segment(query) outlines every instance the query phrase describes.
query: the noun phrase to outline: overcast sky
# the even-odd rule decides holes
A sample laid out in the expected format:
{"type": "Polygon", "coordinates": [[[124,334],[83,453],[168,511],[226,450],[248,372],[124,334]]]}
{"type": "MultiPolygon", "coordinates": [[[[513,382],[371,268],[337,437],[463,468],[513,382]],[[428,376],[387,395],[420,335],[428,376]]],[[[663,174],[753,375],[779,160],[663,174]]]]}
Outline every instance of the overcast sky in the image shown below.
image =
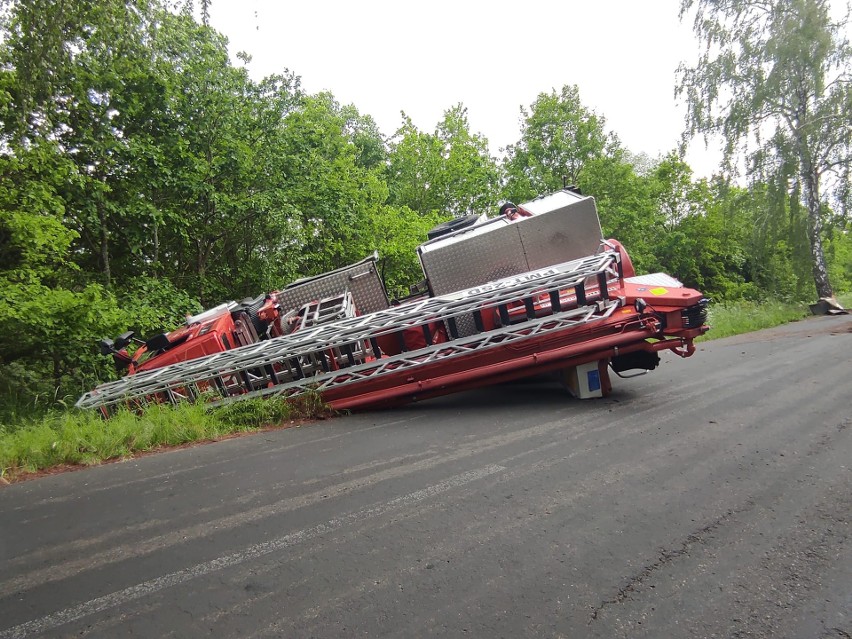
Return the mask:
{"type": "MultiPolygon", "coordinates": [[[[361,112],[372,115],[384,134],[392,134],[400,125],[403,110],[421,130],[433,131],[446,109],[461,101],[467,108],[471,129],[488,138],[492,155],[501,157],[500,148],[519,140],[519,106],[532,104],[539,93],[577,83],[583,103],[605,117],[608,126],[633,153],[644,152],[654,157],[675,147],[683,127],[683,109],[674,99],[675,71],[680,61],[692,61],[698,49],[689,24],[678,22],[678,0],[587,0],[492,2],[453,0],[367,0],[363,1],[213,0],[211,11],[211,25],[230,38],[232,55],[243,50],[254,57],[249,67],[255,79],[287,69],[302,77],[303,88],[310,93],[329,89],[341,103],[353,103],[361,112]]],[[[705,152],[703,142],[693,143],[687,159],[699,175],[709,175],[715,167],[716,154],[705,152]]]]}

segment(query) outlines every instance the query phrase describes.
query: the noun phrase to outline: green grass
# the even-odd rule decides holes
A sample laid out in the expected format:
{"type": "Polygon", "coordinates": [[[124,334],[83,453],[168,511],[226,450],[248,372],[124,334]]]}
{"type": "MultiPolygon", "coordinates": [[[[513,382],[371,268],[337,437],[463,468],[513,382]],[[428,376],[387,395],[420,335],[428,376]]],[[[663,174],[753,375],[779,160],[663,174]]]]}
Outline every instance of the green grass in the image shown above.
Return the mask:
{"type": "Polygon", "coordinates": [[[780,302],[776,301],[756,302],[746,302],[742,301],[734,303],[717,303],[710,306],[708,323],[711,327],[710,331],[698,340],[703,341],[726,337],[768,328],[803,319],[810,314],[807,304],[799,302],[780,302]]]}
{"type": "MultiPolygon", "coordinates": [[[[770,301],[756,302],[741,301],[729,303],[715,303],[710,306],[708,323],[712,329],[696,341],[703,341],[721,338],[764,329],[803,319],[811,315],[808,304],[803,302],[792,302],[770,301]]],[[[852,292],[836,296],[843,308],[852,308],[852,292]]]]}
{"type": "Polygon", "coordinates": [[[92,411],[70,410],[51,414],[12,426],[0,426],[0,477],[14,480],[25,474],[62,465],[90,465],[113,459],[125,458],[137,453],[193,442],[212,440],[225,435],[280,425],[293,420],[327,415],[329,411],[316,395],[296,402],[276,398],[244,400],[213,409],[203,404],[153,405],[140,414],[124,410],[106,421],[92,411]]]}

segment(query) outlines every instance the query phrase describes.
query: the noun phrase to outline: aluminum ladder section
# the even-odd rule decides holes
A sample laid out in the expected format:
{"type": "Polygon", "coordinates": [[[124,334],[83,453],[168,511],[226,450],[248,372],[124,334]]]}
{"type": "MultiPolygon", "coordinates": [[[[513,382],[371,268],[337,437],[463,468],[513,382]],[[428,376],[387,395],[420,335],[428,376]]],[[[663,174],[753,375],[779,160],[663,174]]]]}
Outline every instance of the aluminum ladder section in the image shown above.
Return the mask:
{"type": "Polygon", "coordinates": [[[609,316],[621,302],[609,299],[608,283],[619,278],[619,253],[605,252],[599,254],[493,282],[460,292],[404,304],[369,314],[345,319],[197,359],[130,376],[101,385],[81,397],[75,405],[80,408],[103,408],[108,413],[121,404],[142,405],[153,402],[193,400],[202,395],[212,394],[211,401],[224,401],[274,394],[293,396],[312,390],[322,391],[337,386],[397,373],[402,369],[462,356],[471,352],[566,329],[609,316]],[[451,340],[389,357],[383,357],[376,338],[423,326],[443,320],[451,340]],[[464,337],[459,336],[454,328],[459,318],[478,317],[483,310],[495,309],[504,317],[507,303],[522,301],[527,310],[525,321],[464,337]],[[534,300],[550,299],[550,314],[535,318],[534,300]],[[571,290],[576,300],[571,309],[561,309],[559,293],[571,290]],[[596,293],[587,296],[587,289],[597,289],[596,293]]]}
{"type": "Polygon", "coordinates": [[[356,316],[354,302],[351,292],[347,291],[340,295],[317,300],[306,304],[296,312],[295,320],[298,325],[297,330],[302,331],[318,325],[356,316]]]}

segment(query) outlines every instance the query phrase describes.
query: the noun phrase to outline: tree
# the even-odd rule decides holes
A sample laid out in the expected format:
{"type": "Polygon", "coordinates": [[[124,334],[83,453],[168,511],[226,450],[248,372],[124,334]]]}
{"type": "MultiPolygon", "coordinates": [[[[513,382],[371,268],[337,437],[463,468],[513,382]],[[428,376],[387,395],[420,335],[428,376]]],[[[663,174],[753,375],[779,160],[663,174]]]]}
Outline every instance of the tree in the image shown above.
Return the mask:
{"type": "Polygon", "coordinates": [[[292,210],[296,240],[290,248],[298,274],[312,275],[336,268],[365,257],[361,241],[368,218],[387,200],[387,188],[380,176],[381,166],[373,162],[379,151],[370,139],[369,121],[360,117],[351,105],[342,107],[329,92],[311,96],[304,96],[297,107],[282,121],[279,170],[283,177],[283,196],[292,210]]]}
{"type": "Polygon", "coordinates": [[[42,405],[49,405],[51,398],[62,398],[64,394],[78,392],[87,379],[92,380],[97,366],[93,347],[97,338],[117,333],[125,319],[112,297],[100,284],[75,285],[77,271],[70,259],[70,247],[78,235],[63,224],[64,205],[58,193],[68,181],[75,181],[75,166],[60,154],[55,143],[39,141],[13,154],[0,154],[0,300],[0,414],[31,404],[40,396],[42,405]]]}
{"type": "Polygon", "coordinates": [[[360,254],[365,256],[374,251],[378,251],[380,258],[379,266],[381,278],[390,297],[405,297],[409,292],[409,287],[423,279],[423,273],[415,248],[426,240],[428,231],[443,220],[436,214],[421,215],[406,207],[382,206],[369,212],[360,237],[360,254]]]}
{"type": "Polygon", "coordinates": [[[390,151],[386,177],[389,190],[389,203],[393,206],[404,206],[422,215],[438,212],[444,213],[445,204],[431,187],[435,176],[440,172],[442,161],[440,143],[434,135],[419,130],[413,123],[410,118],[403,113],[403,123],[390,141],[390,151]]]}
{"type": "Polygon", "coordinates": [[[669,152],[656,166],[650,175],[652,188],[652,195],[656,203],[657,209],[664,219],[663,224],[667,230],[671,230],[688,217],[694,217],[706,212],[709,207],[709,194],[703,181],[698,183],[694,182],[692,178],[692,169],[675,152],[669,152]]]}
{"type": "Polygon", "coordinates": [[[356,150],[356,161],[359,167],[371,169],[381,167],[388,160],[388,151],[385,139],[372,116],[360,114],[353,104],[338,107],[340,116],[344,119],[343,134],[354,146],[356,150]]]}
{"type": "Polygon", "coordinates": [[[488,213],[496,208],[499,173],[496,162],[489,154],[487,140],[479,134],[471,133],[466,108],[460,103],[444,112],[443,118],[433,133],[421,132],[404,113],[404,123],[392,139],[386,178],[390,192],[389,203],[393,206],[406,207],[422,215],[436,214],[443,217],[488,213]]]}
{"type": "Polygon", "coordinates": [[[661,160],[649,178],[649,186],[659,221],[653,232],[653,260],[649,270],[673,273],[688,286],[695,288],[718,300],[739,299],[758,295],[757,286],[747,282],[743,273],[746,256],[743,248],[747,225],[742,223],[746,216],[742,210],[736,211],[736,215],[729,215],[732,208],[724,191],[719,190],[725,183],[691,179],[692,169],[674,154],[669,154],[661,160]]]}
{"type": "Polygon", "coordinates": [[[105,285],[112,281],[111,232],[138,213],[131,166],[144,152],[141,139],[132,134],[133,123],[149,111],[148,97],[157,93],[150,88],[156,81],[146,63],[146,46],[151,4],[145,0],[84,0],[77,3],[36,1],[13,3],[5,26],[8,38],[1,55],[12,117],[3,117],[5,150],[24,154],[28,146],[41,140],[57,142],[57,150],[77,165],[76,179],[65,188],[66,214],[86,248],[94,255],[105,285]]]}
{"type": "Polygon", "coordinates": [[[541,93],[529,109],[521,108],[522,120],[520,141],[506,149],[508,158],[506,162],[507,178],[506,195],[517,202],[563,188],[566,184],[578,184],[584,168],[591,160],[615,153],[620,148],[616,136],[605,131],[605,119],[583,105],[580,96],[578,87],[566,85],[559,92],[541,93]]]}
{"type": "Polygon", "coordinates": [[[36,0],[25,3],[0,0],[2,37],[0,45],[0,295],[7,302],[0,310],[0,372],[8,399],[79,392],[107,369],[95,354],[94,341],[132,327],[145,337],[168,327],[199,305],[185,291],[207,295],[210,302],[281,286],[294,271],[286,255],[291,207],[282,193],[281,142],[282,116],[295,106],[298,80],[290,75],[273,76],[258,83],[229,64],[225,39],[187,17],[165,11],[157,0],[83,0],[77,3],[36,0]]]}
{"type": "Polygon", "coordinates": [[[143,168],[150,185],[140,190],[154,206],[147,224],[134,224],[134,230],[147,232],[146,257],[168,276],[209,304],[234,296],[254,294],[268,285],[282,286],[282,280],[293,274],[286,246],[293,232],[292,209],[283,192],[286,180],[282,166],[282,119],[298,107],[300,95],[298,78],[286,72],[254,83],[245,69],[231,66],[224,37],[192,20],[190,16],[161,13],[151,52],[161,85],[156,142],[158,156],[143,168]]]}
{"type": "Polygon", "coordinates": [[[627,247],[634,265],[641,272],[647,271],[655,263],[655,249],[661,221],[655,206],[647,179],[636,174],[632,164],[621,157],[621,152],[608,156],[597,157],[586,162],[577,182],[582,192],[594,196],[605,237],[617,239],[627,247]]]}
{"type": "Polygon", "coordinates": [[[488,142],[482,135],[471,133],[466,108],[460,103],[444,112],[442,120],[438,123],[435,134],[442,160],[441,167],[433,182],[433,188],[439,195],[444,204],[443,212],[451,212],[458,216],[465,214],[483,214],[494,210],[496,206],[498,179],[498,170],[495,160],[489,155],[488,142]]]}
{"type": "Polygon", "coordinates": [[[746,158],[748,173],[754,182],[784,179],[790,193],[797,193],[806,211],[813,280],[819,297],[831,297],[833,293],[823,249],[824,219],[831,195],[848,197],[848,185],[843,184],[852,160],[852,50],[844,36],[849,16],[838,23],[831,18],[828,0],[681,0],[681,18],[695,8],[694,33],[705,45],[695,67],[680,66],[677,94],[685,96],[688,107],[685,136],[719,134],[724,138],[725,166],[730,171],[737,156],[746,158]]]}

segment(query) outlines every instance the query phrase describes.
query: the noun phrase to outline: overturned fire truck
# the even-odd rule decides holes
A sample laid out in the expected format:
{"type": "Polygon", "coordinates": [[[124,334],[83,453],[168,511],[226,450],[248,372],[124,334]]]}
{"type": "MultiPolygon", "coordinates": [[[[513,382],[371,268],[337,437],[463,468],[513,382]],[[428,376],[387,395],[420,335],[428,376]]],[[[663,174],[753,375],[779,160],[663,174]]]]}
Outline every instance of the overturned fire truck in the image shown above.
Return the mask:
{"type": "Polygon", "coordinates": [[[153,402],[177,402],[205,398],[218,403],[262,396],[292,397],[315,391],[334,409],[384,407],[544,373],[555,373],[576,397],[605,397],[611,390],[609,369],[623,377],[655,369],[662,349],[687,358],[694,353],[693,339],[707,331],[707,299],[663,273],[637,276],[626,251],[616,240],[603,240],[594,199],[569,188],[517,206],[504,207],[499,218],[462,217],[435,228],[417,250],[425,277],[404,300],[390,302],[376,267],[377,255],[332,272],[301,280],[253,300],[226,303],[187,319],[183,328],[142,341],[130,333],[101,343],[101,349],[129,372],[124,378],[101,385],[78,399],[77,407],[98,409],[107,417],[121,406],[137,407],[153,402]],[[131,357],[125,348],[134,341],[139,345],[131,357]]]}

